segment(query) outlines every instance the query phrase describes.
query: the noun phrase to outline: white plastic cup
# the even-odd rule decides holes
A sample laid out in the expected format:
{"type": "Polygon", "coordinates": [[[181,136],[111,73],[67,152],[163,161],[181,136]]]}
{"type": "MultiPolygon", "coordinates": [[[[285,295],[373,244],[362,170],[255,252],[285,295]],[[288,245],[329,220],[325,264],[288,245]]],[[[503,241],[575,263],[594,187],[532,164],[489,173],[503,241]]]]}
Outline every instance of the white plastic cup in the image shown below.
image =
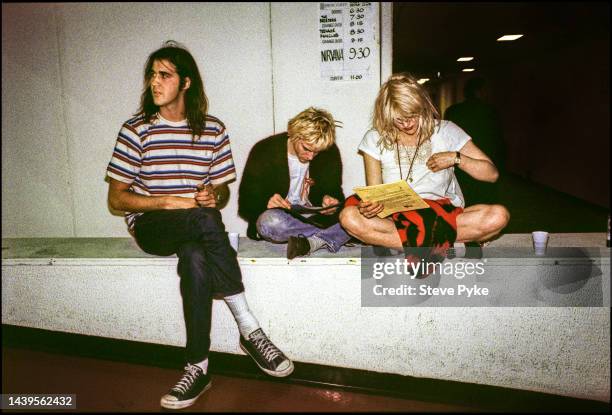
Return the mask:
{"type": "Polygon", "coordinates": [[[549,238],[549,233],[545,231],[532,231],[533,246],[535,251],[535,256],[544,256],[546,252],[547,245],[549,238]]]}
{"type": "Polygon", "coordinates": [[[230,244],[234,249],[237,253],[238,252],[239,246],[239,233],[229,232],[228,235],[230,243],[230,244]]]}

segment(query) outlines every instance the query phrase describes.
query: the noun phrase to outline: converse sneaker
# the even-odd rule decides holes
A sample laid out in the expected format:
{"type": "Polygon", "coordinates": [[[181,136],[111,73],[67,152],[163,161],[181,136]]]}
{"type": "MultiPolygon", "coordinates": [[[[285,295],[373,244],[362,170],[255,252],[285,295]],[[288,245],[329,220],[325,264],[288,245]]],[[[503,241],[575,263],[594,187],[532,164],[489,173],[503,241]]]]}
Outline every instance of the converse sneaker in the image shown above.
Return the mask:
{"type": "Polygon", "coordinates": [[[240,339],[240,346],[243,351],[254,359],[255,363],[266,373],[272,376],[279,377],[284,377],[290,375],[294,369],[293,363],[270,341],[261,328],[250,333],[247,340],[241,334],[240,339]]]}
{"type": "Polygon", "coordinates": [[[204,373],[200,366],[189,364],[184,368],[185,372],[179,382],[172,388],[170,392],[161,398],[161,407],[169,409],[180,409],[190,406],[206,391],[210,388],[212,384],[210,378],[210,374],[204,373]]]}

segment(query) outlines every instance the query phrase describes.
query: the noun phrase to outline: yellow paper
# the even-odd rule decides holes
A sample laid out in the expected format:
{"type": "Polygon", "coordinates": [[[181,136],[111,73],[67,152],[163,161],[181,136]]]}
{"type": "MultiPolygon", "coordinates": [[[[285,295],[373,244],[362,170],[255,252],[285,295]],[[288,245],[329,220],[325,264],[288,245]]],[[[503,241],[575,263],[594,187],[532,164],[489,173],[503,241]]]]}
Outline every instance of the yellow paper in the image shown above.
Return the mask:
{"type": "Polygon", "coordinates": [[[383,218],[391,214],[402,211],[415,210],[430,207],[405,181],[401,180],[396,182],[371,186],[357,187],[352,190],[363,200],[382,203],[385,209],[376,216],[383,218]]]}

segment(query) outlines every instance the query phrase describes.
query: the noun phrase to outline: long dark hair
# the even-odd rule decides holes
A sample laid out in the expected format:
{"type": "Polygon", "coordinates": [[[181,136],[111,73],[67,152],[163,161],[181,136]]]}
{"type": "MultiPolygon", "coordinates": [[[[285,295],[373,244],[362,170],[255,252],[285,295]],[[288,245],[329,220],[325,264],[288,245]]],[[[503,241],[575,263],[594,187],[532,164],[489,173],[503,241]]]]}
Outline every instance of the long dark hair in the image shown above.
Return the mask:
{"type": "Polygon", "coordinates": [[[136,115],[144,115],[145,120],[150,121],[159,110],[158,106],[154,104],[152,94],[150,87],[151,73],[154,61],[166,60],[170,62],[175,66],[180,79],[179,87],[183,88],[187,76],[190,80],[190,87],[186,90],[185,97],[185,109],[187,121],[189,126],[192,131],[192,138],[195,140],[201,136],[204,125],[208,107],[208,101],[204,91],[204,86],[196,62],[190,53],[183,47],[173,41],[166,41],[165,46],[150,54],[145,66],[144,77],[144,86],[141,98],[140,107],[136,115]]]}

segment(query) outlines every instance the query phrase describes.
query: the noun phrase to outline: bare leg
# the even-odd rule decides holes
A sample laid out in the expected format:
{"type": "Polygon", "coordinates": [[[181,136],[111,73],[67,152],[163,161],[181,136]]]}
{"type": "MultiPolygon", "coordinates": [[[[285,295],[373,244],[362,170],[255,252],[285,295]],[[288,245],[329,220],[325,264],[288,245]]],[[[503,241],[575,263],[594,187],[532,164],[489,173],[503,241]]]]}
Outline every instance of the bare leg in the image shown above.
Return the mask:
{"type": "Polygon", "coordinates": [[[491,205],[479,204],[464,208],[464,212],[457,216],[457,242],[471,242],[469,241],[483,242],[491,239],[498,234],[508,223],[510,215],[507,209],[501,205],[491,205]]]}
{"type": "Polygon", "coordinates": [[[340,216],[340,222],[343,228],[352,236],[368,244],[381,246],[394,249],[402,250],[402,244],[392,219],[383,219],[376,217],[369,219],[364,217],[358,210],[356,206],[348,206],[341,211],[340,216]]]}
{"type": "MultiPolygon", "coordinates": [[[[508,210],[503,205],[488,205],[481,204],[468,207],[457,217],[457,242],[468,242],[472,241],[483,242],[489,240],[501,232],[508,222],[510,217],[508,210]]],[[[343,228],[352,236],[368,244],[401,250],[402,244],[394,224],[390,219],[383,219],[376,217],[369,219],[360,214],[356,206],[349,206],[342,210],[340,217],[340,222],[343,228]]]]}

